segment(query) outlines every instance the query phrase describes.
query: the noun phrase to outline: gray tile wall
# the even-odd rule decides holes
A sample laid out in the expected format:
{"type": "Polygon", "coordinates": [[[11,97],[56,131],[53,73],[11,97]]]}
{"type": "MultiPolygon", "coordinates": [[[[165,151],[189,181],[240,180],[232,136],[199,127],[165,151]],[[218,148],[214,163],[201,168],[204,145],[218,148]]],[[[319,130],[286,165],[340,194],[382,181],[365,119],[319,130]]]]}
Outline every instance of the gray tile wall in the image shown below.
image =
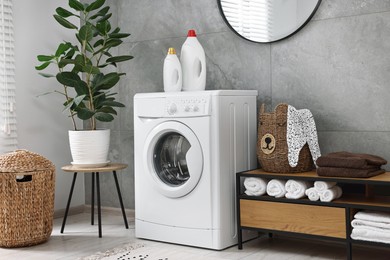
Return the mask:
{"type": "MultiPolygon", "coordinates": [[[[129,167],[119,173],[126,208],[134,208],[133,117],[133,97],[135,93],[163,91],[162,76],[163,61],[168,47],[175,47],[179,54],[188,29],[195,28],[199,39],[205,50],[207,58],[207,89],[254,89],[259,91],[258,104],[266,103],[268,109],[274,108],[279,102],[286,102],[298,108],[307,108],[311,110],[316,120],[322,154],[343,150],[376,154],[390,160],[390,87],[390,0],[323,0],[313,20],[299,32],[286,40],[271,44],[258,44],[246,41],[231,32],[222,19],[217,6],[217,0],[117,0],[112,2],[118,24],[124,32],[133,33],[118,52],[134,55],[134,59],[119,67],[119,71],[128,73],[119,84],[120,99],[128,106],[119,112],[119,120],[107,126],[112,129],[111,160],[128,163],[129,167]]],[[[106,206],[119,207],[118,201],[112,176],[108,175],[103,178],[102,204],[106,206]]],[[[87,176],[86,183],[87,204],[90,200],[90,181],[87,176]]]]}

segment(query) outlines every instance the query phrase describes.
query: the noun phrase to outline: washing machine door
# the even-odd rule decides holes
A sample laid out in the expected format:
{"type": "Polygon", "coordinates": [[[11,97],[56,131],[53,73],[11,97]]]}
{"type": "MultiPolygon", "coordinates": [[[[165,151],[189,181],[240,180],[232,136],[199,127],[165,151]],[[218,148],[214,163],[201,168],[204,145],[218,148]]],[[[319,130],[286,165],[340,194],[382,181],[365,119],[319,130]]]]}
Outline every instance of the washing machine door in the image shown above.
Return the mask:
{"type": "Polygon", "coordinates": [[[203,155],[200,143],[194,132],[189,127],[182,123],[174,121],[169,121],[160,124],[153,129],[149,134],[146,140],[144,151],[144,156],[145,168],[150,175],[154,185],[158,191],[168,197],[175,198],[184,196],[191,192],[196,186],[200,180],[203,168],[203,155]]]}

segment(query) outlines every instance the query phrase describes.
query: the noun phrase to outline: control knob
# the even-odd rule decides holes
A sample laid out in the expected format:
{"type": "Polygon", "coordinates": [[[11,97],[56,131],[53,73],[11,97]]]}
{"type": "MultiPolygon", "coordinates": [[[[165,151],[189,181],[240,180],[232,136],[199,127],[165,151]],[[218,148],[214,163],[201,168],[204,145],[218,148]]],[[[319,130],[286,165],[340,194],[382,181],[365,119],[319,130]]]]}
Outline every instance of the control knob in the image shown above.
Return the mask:
{"type": "Polygon", "coordinates": [[[168,106],[167,111],[169,115],[171,115],[175,114],[177,111],[177,107],[175,103],[172,103],[168,106]]]}

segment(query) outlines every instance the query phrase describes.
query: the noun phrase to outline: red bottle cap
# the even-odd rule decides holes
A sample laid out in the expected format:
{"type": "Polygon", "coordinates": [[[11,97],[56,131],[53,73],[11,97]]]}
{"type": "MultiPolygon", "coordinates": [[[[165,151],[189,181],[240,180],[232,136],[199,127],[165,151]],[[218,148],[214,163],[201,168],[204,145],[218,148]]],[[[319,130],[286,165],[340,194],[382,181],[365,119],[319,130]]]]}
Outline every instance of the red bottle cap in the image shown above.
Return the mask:
{"type": "Polygon", "coordinates": [[[191,29],[193,30],[189,30],[187,36],[188,37],[196,37],[196,35],[195,30],[191,29]]]}

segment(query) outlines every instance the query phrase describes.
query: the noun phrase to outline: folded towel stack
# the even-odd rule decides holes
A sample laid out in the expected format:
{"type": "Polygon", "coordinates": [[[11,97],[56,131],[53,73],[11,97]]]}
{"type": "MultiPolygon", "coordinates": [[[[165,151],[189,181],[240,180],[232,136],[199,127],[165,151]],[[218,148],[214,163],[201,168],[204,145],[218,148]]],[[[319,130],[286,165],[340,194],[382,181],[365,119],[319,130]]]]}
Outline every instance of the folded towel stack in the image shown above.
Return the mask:
{"type": "Polygon", "coordinates": [[[267,186],[266,191],[269,196],[272,196],[276,198],[280,198],[285,196],[286,192],[285,186],[286,182],[287,181],[276,179],[272,179],[268,182],[267,186]]]}
{"type": "Polygon", "coordinates": [[[317,170],[317,174],[321,176],[345,177],[358,178],[365,178],[375,176],[381,174],[385,172],[380,166],[387,164],[386,160],[380,157],[375,155],[344,152],[335,152],[319,157],[316,162],[318,167],[317,170]]]}
{"type": "Polygon", "coordinates": [[[329,202],[342,196],[342,190],[339,186],[335,185],[338,183],[334,182],[316,181],[314,183],[314,187],[312,187],[306,190],[305,193],[311,201],[317,201],[319,200],[323,202],[329,202]]]}
{"type": "Polygon", "coordinates": [[[356,240],[360,240],[376,242],[386,243],[390,244],[390,213],[388,212],[361,211],[360,211],[355,214],[354,218],[351,223],[352,229],[351,238],[356,240]]]}
{"type": "Polygon", "coordinates": [[[261,178],[251,177],[247,177],[249,178],[245,178],[244,183],[245,190],[245,194],[249,196],[260,196],[266,193],[267,183],[267,181],[261,178]]]}
{"type": "Polygon", "coordinates": [[[310,183],[305,181],[299,180],[293,180],[291,179],[287,181],[285,185],[286,195],[285,193],[286,198],[293,199],[299,199],[305,196],[305,191],[310,187],[310,183]]]}

